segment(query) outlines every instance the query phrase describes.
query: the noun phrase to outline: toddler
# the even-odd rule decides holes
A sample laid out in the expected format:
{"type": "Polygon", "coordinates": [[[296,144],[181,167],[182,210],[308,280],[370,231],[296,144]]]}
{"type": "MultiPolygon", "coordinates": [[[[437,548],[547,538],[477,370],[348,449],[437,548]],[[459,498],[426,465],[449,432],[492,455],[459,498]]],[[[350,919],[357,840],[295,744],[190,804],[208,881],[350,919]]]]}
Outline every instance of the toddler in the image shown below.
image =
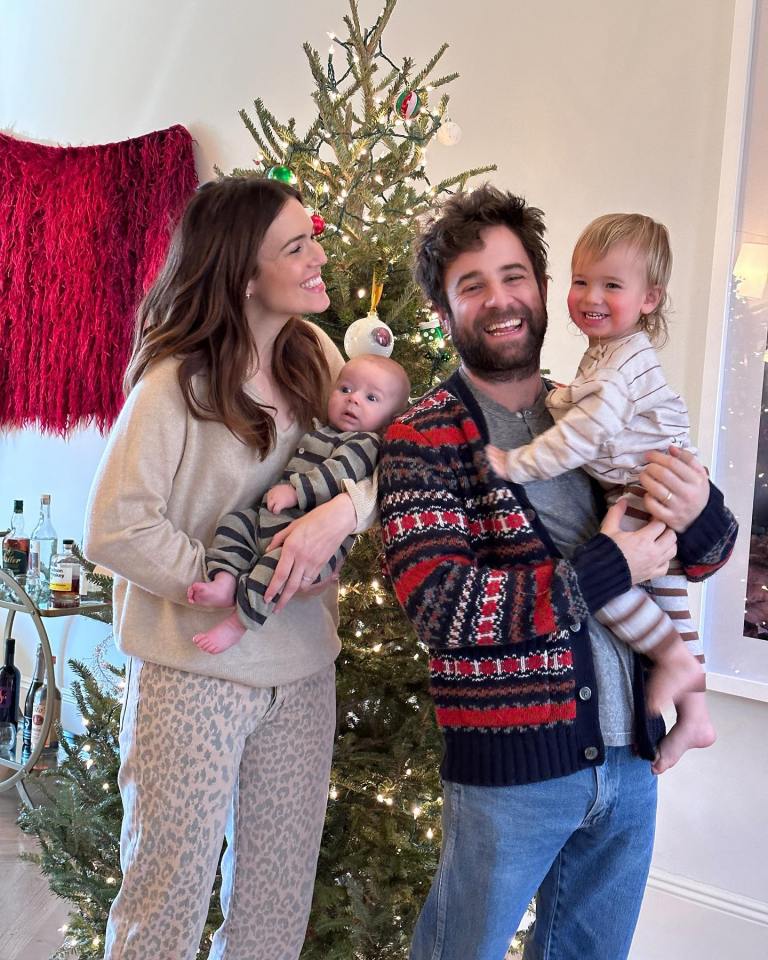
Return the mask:
{"type": "MultiPolygon", "coordinates": [[[[581,466],[604,486],[609,504],[624,496],[628,501],[625,524],[629,529],[641,527],[649,518],[642,505],[644,489],[636,483],[650,450],[666,451],[672,446],[691,451],[688,414],[684,401],[667,385],[653,345],[666,340],[665,306],[672,259],[667,229],[646,216],[617,214],[600,217],[587,226],[577,242],[572,258],[572,282],[568,298],[569,316],[590,342],[571,385],[552,389],[545,400],[556,424],[528,445],[508,452],[489,445],[487,451],[493,470],[515,483],[551,478],[581,466]]],[[[655,663],[648,685],[648,707],[654,713],[673,700],[677,711],[677,722],[660,744],[653,772],[660,773],[675,763],[689,747],[708,747],[716,738],[705,704],[702,648],[688,609],[687,586],[679,562],[674,560],[667,575],[617,597],[596,613],[596,618],[637,651],[645,654],[655,663]]],[[[674,495],[668,489],[665,503],[674,495]]]]}
{"type": "MultiPolygon", "coordinates": [[[[209,631],[194,635],[193,642],[208,653],[221,653],[239,641],[246,630],[257,630],[271,613],[275,602],[265,603],[264,596],[282,549],[269,550],[270,539],[300,515],[344,492],[343,480],[360,481],[374,472],[380,443],[379,432],[408,407],[410,384],[404,369],[392,359],[367,354],[346,362],[335,382],[328,402],[327,425],[314,421],[314,429],[302,436],[296,452],[286,466],[280,482],[268,490],[258,507],[228,514],[220,522],[212,545],[206,556],[208,582],[196,582],[188,588],[188,602],[213,607],[230,607],[236,602],[236,610],[209,631]]],[[[346,556],[355,537],[348,536],[316,580],[329,577],[346,556]]]]}

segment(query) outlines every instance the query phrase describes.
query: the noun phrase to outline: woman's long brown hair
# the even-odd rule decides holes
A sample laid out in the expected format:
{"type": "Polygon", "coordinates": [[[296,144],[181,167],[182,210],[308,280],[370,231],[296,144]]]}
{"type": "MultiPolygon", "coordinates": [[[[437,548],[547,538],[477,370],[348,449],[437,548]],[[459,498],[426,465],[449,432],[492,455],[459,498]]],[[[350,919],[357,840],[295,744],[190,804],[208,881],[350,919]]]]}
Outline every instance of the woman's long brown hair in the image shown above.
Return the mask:
{"type": "MultiPolygon", "coordinates": [[[[276,431],[270,410],[246,394],[244,387],[258,358],[243,307],[248,281],[258,274],[257,255],[268,228],[289,198],[302,199],[297,190],[280,182],[256,177],[230,177],[202,186],[192,198],[172,239],[166,262],[139,308],[132,353],[123,384],[127,395],[150,366],[168,357],[179,358],[178,380],[191,413],[197,419],[222,422],[241,441],[256,448],[264,458],[274,446],[276,431]],[[205,396],[196,393],[191,379],[198,373],[206,376],[205,396]]],[[[303,428],[310,426],[312,416],[325,409],[331,376],[320,341],[312,327],[300,318],[292,318],[278,334],[273,348],[272,375],[293,416],[303,428]]]]}

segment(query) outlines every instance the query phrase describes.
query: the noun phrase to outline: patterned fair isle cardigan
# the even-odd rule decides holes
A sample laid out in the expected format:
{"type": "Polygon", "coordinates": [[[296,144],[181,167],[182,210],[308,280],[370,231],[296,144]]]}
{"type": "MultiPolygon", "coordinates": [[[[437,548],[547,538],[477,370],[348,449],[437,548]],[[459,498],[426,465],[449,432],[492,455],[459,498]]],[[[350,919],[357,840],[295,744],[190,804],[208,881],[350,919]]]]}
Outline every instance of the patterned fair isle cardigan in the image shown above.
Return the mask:
{"type": "MultiPolygon", "coordinates": [[[[563,776],[604,762],[605,751],[598,720],[598,698],[586,617],[631,586],[624,554],[601,532],[580,547],[571,561],[562,557],[528,500],[523,487],[499,479],[490,468],[484,450],[488,431],[477,401],[456,373],[392,425],[385,435],[379,470],[381,525],[387,563],[399,600],[430,654],[430,686],[445,742],[442,779],[476,785],[512,785],[563,776]]],[[[704,580],[726,562],[735,541],[738,524],[714,485],[703,513],[678,540],[678,553],[689,580],[704,580]]],[[[634,749],[643,757],[651,760],[664,729],[662,719],[647,716],[644,703],[644,669],[634,670],[634,749]]]]}

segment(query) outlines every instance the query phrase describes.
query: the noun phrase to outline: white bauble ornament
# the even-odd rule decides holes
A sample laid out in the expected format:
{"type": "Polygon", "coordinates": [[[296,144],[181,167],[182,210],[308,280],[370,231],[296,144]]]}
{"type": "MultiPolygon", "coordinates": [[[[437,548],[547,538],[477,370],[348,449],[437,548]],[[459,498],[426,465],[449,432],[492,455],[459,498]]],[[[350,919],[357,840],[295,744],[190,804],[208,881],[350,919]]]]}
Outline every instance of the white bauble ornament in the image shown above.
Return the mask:
{"type": "Polygon", "coordinates": [[[442,123],[437,132],[436,137],[439,143],[445,146],[452,146],[458,144],[462,136],[462,131],[458,124],[452,121],[447,121],[442,123]]]}
{"type": "Polygon", "coordinates": [[[366,354],[374,354],[387,357],[391,355],[394,345],[394,337],[390,328],[381,320],[376,312],[371,311],[368,315],[355,321],[347,328],[344,339],[344,349],[349,359],[366,354]]]}

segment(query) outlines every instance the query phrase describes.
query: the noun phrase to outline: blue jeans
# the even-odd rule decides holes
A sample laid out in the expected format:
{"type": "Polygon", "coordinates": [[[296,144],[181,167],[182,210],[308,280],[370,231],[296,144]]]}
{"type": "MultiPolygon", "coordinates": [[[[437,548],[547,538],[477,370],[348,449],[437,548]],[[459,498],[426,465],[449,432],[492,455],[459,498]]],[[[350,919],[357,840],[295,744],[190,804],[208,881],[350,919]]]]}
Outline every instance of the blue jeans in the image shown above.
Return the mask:
{"type": "Polygon", "coordinates": [[[410,960],[503,960],[528,904],[538,889],[535,925],[525,949],[525,960],[621,960],[628,955],[649,869],[655,830],[656,780],[647,761],[635,757],[629,747],[607,748],[605,764],[561,778],[512,787],[479,787],[447,782],[444,789],[443,844],[438,871],[414,931],[410,960]]]}

